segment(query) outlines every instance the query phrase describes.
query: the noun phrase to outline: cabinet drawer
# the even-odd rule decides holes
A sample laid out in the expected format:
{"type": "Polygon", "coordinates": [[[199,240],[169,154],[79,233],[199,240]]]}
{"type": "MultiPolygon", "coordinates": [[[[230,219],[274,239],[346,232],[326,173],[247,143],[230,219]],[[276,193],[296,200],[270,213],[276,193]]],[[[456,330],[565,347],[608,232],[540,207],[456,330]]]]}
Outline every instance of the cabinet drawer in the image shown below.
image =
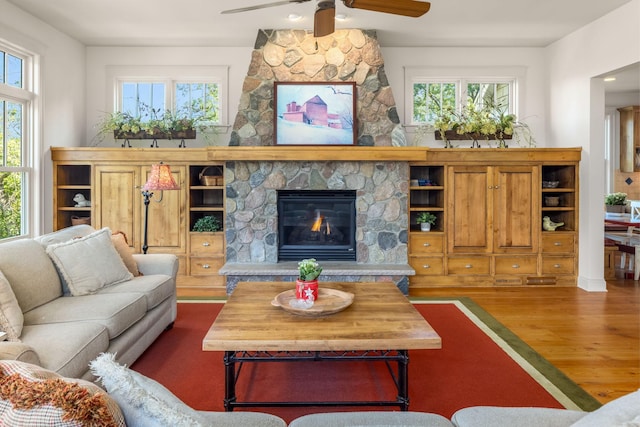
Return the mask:
{"type": "Polygon", "coordinates": [[[485,256],[471,256],[467,257],[450,257],[447,261],[448,266],[447,269],[448,274],[470,275],[481,274],[489,274],[490,270],[490,258],[485,256]]]}
{"type": "Polygon", "coordinates": [[[412,233],[410,236],[410,250],[411,254],[416,254],[443,253],[443,234],[433,234],[429,232],[418,233],[412,233]]]}
{"type": "Polygon", "coordinates": [[[575,261],[574,257],[543,257],[542,262],[542,274],[574,274],[575,261]]]}
{"type": "Polygon", "coordinates": [[[218,257],[190,257],[190,275],[217,275],[219,270],[224,264],[224,258],[218,257]]]}
{"type": "Polygon", "coordinates": [[[443,275],[443,257],[410,257],[409,262],[412,268],[416,271],[416,275],[443,275]]]}
{"type": "Polygon", "coordinates": [[[190,253],[193,255],[224,255],[224,233],[190,233],[190,253]]]}
{"type": "Polygon", "coordinates": [[[537,257],[531,256],[514,256],[502,257],[495,257],[495,274],[536,274],[537,270],[537,257]]]}
{"type": "Polygon", "coordinates": [[[543,233],[542,238],[542,249],[543,253],[574,253],[575,249],[575,236],[572,234],[565,234],[543,233]]]}

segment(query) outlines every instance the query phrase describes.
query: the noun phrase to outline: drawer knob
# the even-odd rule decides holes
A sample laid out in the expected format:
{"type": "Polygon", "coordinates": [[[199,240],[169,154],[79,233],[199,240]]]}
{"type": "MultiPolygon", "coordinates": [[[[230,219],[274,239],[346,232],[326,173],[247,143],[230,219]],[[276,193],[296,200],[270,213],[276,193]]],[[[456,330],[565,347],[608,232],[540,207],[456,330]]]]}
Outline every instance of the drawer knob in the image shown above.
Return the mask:
{"type": "Polygon", "coordinates": [[[423,265],[423,268],[428,269],[430,268],[430,265],[426,264],[428,265],[423,265]]]}
{"type": "Polygon", "coordinates": [[[424,243],[423,246],[425,247],[429,247],[430,245],[430,243],[426,242],[428,243],[424,243]]]}
{"type": "Polygon", "coordinates": [[[203,267],[205,269],[209,269],[210,267],[210,265],[208,264],[203,264],[202,268],[203,267]]]}
{"type": "Polygon", "coordinates": [[[520,268],[520,265],[519,264],[515,264],[511,266],[513,267],[512,268],[516,269],[520,268]]]}
{"type": "Polygon", "coordinates": [[[206,247],[210,246],[210,243],[208,242],[204,242],[203,241],[202,246],[206,247]]]}
{"type": "Polygon", "coordinates": [[[556,246],[560,246],[563,244],[560,242],[554,242],[554,245],[556,246]]]}
{"type": "Polygon", "coordinates": [[[466,264],[468,265],[465,265],[465,268],[470,269],[474,267],[470,264],[466,264]]]}
{"type": "Polygon", "coordinates": [[[555,268],[559,268],[562,266],[559,264],[554,264],[553,268],[554,267],[555,268]]]}

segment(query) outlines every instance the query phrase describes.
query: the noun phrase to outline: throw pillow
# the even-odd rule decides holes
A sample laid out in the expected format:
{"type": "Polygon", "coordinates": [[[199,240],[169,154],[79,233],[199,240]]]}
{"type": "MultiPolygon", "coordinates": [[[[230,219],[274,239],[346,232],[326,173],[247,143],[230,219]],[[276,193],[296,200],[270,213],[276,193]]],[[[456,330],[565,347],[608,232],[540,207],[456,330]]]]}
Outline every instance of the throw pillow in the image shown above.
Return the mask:
{"type": "Polygon", "coordinates": [[[635,426],[639,419],[640,415],[640,390],[638,390],[607,403],[601,407],[585,416],[570,426],[573,427],[600,427],[604,426],[617,427],[631,427],[635,426]]]}
{"type": "Polygon", "coordinates": [[[77,296],[91,294],[105,286],[116,284],[134,278],[127,268],[113,245],[109,228],[104,228],[86,236],[61,243],[49,245],[46,250],[68,285],[72,295],[77,296]]]}
{"type": "Polygon", "coordinates": [[[99,427],[125,427],[124,417],[116,402],[112,399],[99,387],[87,381],[62,377],[56,373],[28,363],[4,359],[0,364],[0,425],[15,426],[40,425],[76,427],[80,425],[87,425],[99,427]]]}
{"type": "Polygon", "coordinates": [[[138,269],[137,263],[134,258],[128,243],[125,232],[120,231],[116,231],[111,235],[111,239],[113,243],[116,250],[120,256],[128,270],[132,273],[134,277],[140,276],[141,274],[138,269]]]}
{"type": "Polygon", "coordinates": [[[167,389],[155,381],[125,367],[115,362],[114,354],[103,353],[90,363],[91,372],[97,377],[108,392],[118,403],[124,415],[127,425],[141,427],[190,426],[202,426],[207,424],[202,415],[195,410],[186,405],[167,389]]]}
{"type": "Polygon", "coordinates": [[[2,272],[0,270],[0,329],[7,333],[7,337],[9,341],[19,341],[19,338],[22,332],[24,319],[23,314],[10,284],[2,272]]]}

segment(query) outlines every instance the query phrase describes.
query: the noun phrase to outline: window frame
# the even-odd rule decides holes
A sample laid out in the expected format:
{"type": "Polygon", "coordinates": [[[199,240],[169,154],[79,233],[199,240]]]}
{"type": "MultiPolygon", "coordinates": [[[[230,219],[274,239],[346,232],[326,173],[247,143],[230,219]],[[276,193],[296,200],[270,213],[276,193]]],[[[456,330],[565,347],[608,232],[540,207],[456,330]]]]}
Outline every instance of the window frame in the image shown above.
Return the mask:
{"type": "Polygon", "coordinates": [[[2,241],[14,240],[39,234],[42,227],[43,217],[42,200],[35,195],[42,191],[43,187],[40,181],[42,172],[36,165],[40,164],[40,158],[39,115],[41,98],[38,96],[39,82],[37,78],[40,61],[39,55],[0,39],[0,50],[22,60],[22,88],[0,83],[0,98],[6,102],[19,103],[23,105],[22,120],[22,136],[21,151],[22,161],[20,166],[10,166],[6,167],[0,164],[0,172],[22,173],[21,210],[21,229],[18,235],[0,239],[2,241]]]}
{"type": "Polygon", "coordinates": [[[112,100],[112,105],[107,106],[108,110],[114,112],[118,111],[122,102],[122,82],[165,83],[165,106],[169,106],[172,112],[175,108],[175,83],[217,83],[219,88],[219,97],[220,119],[219,123],[211,124],[211,128],[228,127],[228,66],[110,66],[107,71],[107,79],[109,83],[110,96],[107,98],[112,100]]]}
{"type": "Polygon", "coordinates": [[[431,68],[417,67],[405,67],[405,108],[404,112],[405,128],[412,133],[419,127],[429,124],[425,122],[415,122],[413,109],[414,101],[413,95],[414,83],[456,83],[456,101],[458,112],[466,105],[467,94],[467,85],[471,83],[506,83],[510,84],[509,103],[509,112],[519,116],[521,95],[524,91],[524,78],[526,71],[525,67],[489,67],[467,68],[447,68],[435,67],[431,68]]]}

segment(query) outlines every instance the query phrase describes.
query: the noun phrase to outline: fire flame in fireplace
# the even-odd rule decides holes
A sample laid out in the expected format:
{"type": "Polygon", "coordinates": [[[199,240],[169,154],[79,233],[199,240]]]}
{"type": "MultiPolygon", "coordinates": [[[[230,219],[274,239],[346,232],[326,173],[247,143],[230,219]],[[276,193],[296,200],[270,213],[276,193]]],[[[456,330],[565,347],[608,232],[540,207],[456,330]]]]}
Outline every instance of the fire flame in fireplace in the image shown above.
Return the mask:
{"type": "Polygon", "coordinates": [[[316,218],[311,228],[312,233],[313,232],[320,232],[323,222],[325,222],[326,228],[326,233],[324,233],[328,235],[331,234],[330,226],[328,222],[324,221],[325,217],[321,215],[319,211],[318,210],[316,217],[316,218]]]}

